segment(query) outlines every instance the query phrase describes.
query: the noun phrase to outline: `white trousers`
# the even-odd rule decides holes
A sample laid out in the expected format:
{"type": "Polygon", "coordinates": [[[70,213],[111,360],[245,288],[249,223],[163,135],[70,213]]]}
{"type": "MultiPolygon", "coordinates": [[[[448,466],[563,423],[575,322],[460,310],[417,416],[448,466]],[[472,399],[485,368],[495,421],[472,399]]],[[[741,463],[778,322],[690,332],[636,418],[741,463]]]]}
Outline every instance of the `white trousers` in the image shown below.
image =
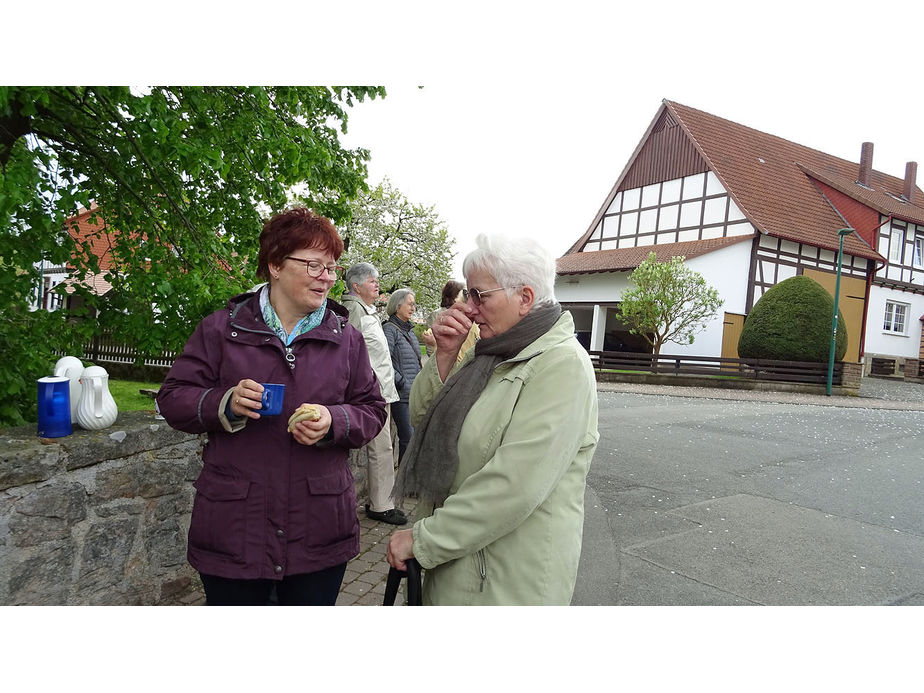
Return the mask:
{"type": "Polygon", "coordinates": [[[368,454],[367,477],[370,509],[376,512],[384,512],[393,508],[394,504],[390,497],[395,480],[394,459],[391,431],[392,422],[391,405],[386,403],[386,422],[379,434],[367,444],[366,449],[368,454]]]}

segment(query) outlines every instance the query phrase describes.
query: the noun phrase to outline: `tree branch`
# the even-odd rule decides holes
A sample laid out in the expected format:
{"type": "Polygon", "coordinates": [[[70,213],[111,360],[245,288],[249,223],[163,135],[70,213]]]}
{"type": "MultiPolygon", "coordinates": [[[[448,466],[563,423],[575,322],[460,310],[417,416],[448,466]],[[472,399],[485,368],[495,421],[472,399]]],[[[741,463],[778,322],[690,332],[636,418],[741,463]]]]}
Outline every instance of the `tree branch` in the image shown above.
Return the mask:
{"type": "MultiPolygon", "coordinates": [[[[137,201],[148,215],[155,226],[167,240],[180,256],[181,260],[188,266],[193,266],[184,256],[181,250],[168,231],[158,220],[155,212],[148,204],[108,163],[83,136],[81,132],[74,129],[66,122],[57,117],[53,112],[46,111],[45,115],[59,123],[65,132],[71,135],[78,144],[82,144],[83,148],[77,149],[76,151],[87,155],[98,162],[104,171],[110,175],[117,183],[137,201]]],[[[61,145],[55,137],[49,140],[61,145]]]]}
{"type": "Polygon", "coordinates": [[[13,147],[18,140],[30,132],[32,117],[21,115],[22,103],[14,97],[10,103],[11,114],[0,119],[0,168],[5,168],[12,154],[13,147]]]}
{"type": "MultiPolygon", "coordinates": [[[[112,106],[102,94],[96,92],[97,99],[108,108],[121,125],[123,132],[139,159],[143,163],[150,175],[183,223],[192,233],[193,238],[197,237],[197,229],[190,223],[181,207],[171,196],[168,188],[158,175],[155,168],[150,164],[124,120],[116,107],[112,106]]],[[[204,249],[200,245],[200,250],[204,249]]]]}

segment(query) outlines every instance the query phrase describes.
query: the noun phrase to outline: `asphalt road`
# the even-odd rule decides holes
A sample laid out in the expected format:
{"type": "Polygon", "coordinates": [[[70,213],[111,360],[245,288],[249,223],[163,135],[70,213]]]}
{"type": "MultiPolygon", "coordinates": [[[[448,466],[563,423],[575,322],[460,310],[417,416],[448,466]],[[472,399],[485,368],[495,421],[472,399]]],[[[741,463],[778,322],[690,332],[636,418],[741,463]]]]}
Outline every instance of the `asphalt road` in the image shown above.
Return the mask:
{"type": "MultiPolygon", "coordinates": [[[[600,395],[600,442],[587,480],[583,550],[573,605],[924,605],[924,410],[872,408],[888,397],[877,391],[868,409],[861,398],[842,406],[601,391],[600,395]]],[[[924,385],[910,385],[912,394],[924,393],[924,385]]]]}

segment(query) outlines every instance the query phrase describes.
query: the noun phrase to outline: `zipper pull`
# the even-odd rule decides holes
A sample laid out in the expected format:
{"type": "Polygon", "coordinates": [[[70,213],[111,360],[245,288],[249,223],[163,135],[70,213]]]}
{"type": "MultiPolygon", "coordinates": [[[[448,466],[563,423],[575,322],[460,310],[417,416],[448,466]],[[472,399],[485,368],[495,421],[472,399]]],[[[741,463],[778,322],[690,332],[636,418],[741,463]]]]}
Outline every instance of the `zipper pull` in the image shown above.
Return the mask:
{"type": "Polygon", "coordinates": [[[480,587],[480,592],[483,592],[484,590],[486,579],[486,561],[483,550],[479,550],[478,554],[481,560],[479,562],[479,567],[481,580],[480,587]]]}

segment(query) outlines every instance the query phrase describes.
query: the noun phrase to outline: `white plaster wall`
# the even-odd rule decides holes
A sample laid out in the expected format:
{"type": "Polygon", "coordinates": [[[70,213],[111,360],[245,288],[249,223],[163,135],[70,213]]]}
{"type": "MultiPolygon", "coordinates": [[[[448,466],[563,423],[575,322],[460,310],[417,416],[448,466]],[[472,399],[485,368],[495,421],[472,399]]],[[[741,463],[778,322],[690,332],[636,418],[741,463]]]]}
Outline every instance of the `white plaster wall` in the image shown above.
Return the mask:
{"type": "MultiPolygon", "coordinates": [[[[687,261],[689,267],[703,276],[709,284],[718,290],[720,297],[724,302],[717,315],[708,325],[706,331],[696,334],[694,344],[680,345],[669,341],[661,350],[668,354],[720,356],[725,311],[744,314],[746,299],[751,242],[742,242],[687,261]]],[[[619,300],[623,292],[628,286],[628,272],[582,275],[558,276],[554,292],[560,302],[611,302],[619,300]]]]}
{"type": "Polygon", "coordinates": [[[624,291],[628,286],[628,272],[595,273],[594,274],[557,276],[554,292],[559,302],[609,302],[618,301],[624,291]]]}
{"type": "Polygon", "coordinates": [[[722,339],[724,328],[724,312],[744,314],[745,310],[751,246],[751,242],[742,242],[687,261],[688,267],[702,275],[709,285],[717,289],[724,304],[719,308],[716,316],[707,326],[706,330],[695,335],[695,340],[693,344],[682,345],[669,342],[662,347],[662,352],[681,355],[710,356],[721,356],[722,339]]]}
{"type": "Polygon", "coordinates": [[[906,358],[917,358],[921,344],[922,324],[920,319],[924,312],[924,296],[875,286],[871,286],[868,306],[865,353],[906,358]],[[906,315],[906,332],[904,336],[882,331],[886,299],[910,305],[906,315]]]}

